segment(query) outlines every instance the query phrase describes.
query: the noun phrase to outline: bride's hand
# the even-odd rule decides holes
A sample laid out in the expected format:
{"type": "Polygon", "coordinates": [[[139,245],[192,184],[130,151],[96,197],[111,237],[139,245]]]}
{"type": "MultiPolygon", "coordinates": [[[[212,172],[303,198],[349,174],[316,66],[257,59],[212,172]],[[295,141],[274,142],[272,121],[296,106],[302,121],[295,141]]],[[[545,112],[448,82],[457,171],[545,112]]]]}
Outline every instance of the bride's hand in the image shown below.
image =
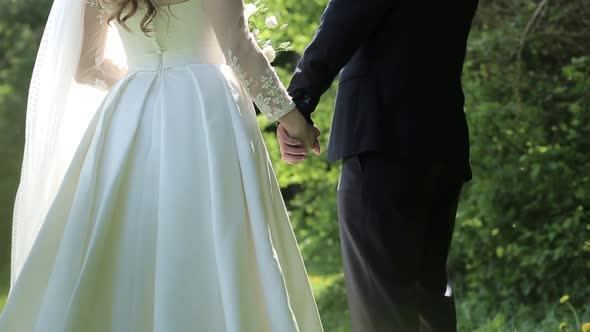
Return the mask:
{"type": "Polygon", "coordinates": [[[298,110],[294,110],[279,120],[280,123],[277,130],[277,134],[279,141],[283,160],[290,164],[296,164],[305,160],[308,153],[311,149],[317,156],[321,153],[321,149],[318,138],[320,134],[319,128],[309,123],[298,110]]]}

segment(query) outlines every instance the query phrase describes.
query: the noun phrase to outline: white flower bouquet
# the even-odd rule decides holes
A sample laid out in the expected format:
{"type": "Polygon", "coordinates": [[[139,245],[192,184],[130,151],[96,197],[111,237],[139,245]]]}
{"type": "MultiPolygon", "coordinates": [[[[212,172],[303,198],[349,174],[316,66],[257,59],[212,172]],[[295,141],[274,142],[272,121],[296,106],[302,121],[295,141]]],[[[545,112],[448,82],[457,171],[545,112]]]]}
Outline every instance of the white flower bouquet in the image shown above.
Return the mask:
{"type": "Polygon", "coordinates": [[[291,50],[290,45],[292,44],[287,41],[280,41],[276,40],[277,31],[281,31],[287,28],[287,24],[280,25],[278,18],[274,15],[272,15],[269,7],[265,4],[263,0],[258,0],[253,3],[249,3],[245,5],[245,18],[248,23],[250,30],[256,39],[264,54],[270,62],[274,61],[278,52],[291,50]]]}

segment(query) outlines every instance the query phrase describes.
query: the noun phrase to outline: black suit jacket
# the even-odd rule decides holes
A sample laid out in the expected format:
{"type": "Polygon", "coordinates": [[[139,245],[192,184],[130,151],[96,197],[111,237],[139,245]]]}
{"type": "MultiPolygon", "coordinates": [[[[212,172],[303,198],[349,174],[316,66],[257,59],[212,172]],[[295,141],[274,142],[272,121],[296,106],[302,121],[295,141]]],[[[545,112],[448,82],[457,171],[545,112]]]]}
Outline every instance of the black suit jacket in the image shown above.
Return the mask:
{"type": "Polygon", "coordinates": [[[466,43],[478,0],[441,1],[437,0],[331,0],[323,15],[321,23],[312,41],[303,54],[288,90],[299,109],[309,118],[319,102],[321,96],[329,87],[340,70],[340,81],[327,158],[332,161],[367,151],[385,152],[395,158],[417,161],[452,161],[465,168],[466,175],[470,177],[468,129],[463,107],[464,99],[461,84],[461,73],[466,50],[466,43]]]}

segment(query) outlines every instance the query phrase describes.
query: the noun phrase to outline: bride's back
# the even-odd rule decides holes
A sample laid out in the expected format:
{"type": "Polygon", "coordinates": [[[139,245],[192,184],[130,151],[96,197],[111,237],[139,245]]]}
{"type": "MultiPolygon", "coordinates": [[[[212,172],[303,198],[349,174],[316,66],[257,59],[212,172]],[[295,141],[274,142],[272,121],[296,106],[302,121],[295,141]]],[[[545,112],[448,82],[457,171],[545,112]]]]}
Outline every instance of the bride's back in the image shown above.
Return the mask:
{"type": "Polygon", "coordinates": [[[160,6],[156,15],[147,27],[151,30],[146,33],[142,29],[142,22],[145,10],[141,8],[125,22],[125,27],[117,23],[116,25],[129,60],[145,55],[162,53],[166,52],[187,54],[207,59],[222,59],[223,55],[220,49],[212,24],[202,8],[201,0],[172,0],[170,1],[159,1],[160,6]]]}

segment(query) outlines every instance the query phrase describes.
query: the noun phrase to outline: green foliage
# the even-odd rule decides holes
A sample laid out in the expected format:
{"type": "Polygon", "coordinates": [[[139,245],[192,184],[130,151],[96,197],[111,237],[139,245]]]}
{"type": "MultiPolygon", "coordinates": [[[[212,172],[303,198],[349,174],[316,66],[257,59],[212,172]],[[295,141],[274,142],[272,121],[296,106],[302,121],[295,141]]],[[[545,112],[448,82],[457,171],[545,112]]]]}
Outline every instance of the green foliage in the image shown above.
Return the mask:
{"type": "Polygon", "coordinates": [[[587,247],[590,236],[590,109],[590,38],[577,32],[589,29],[589,8],[580,2],[558,3],[549,10],[527,1],[518,1],[512,7],[524,9],[507,13],[501,4],[481,8],[471,40],[464,78],[467,103],[466,107],[472,135],[472,159],[476,179],[467,189],[461,206],[452,254],[451,269],[460,299],[478,299],[476,306],[489,313],[500,308],[511,318],[516,308],[529,308],[527,315],[542,319],[545,311],[537,310],[567,292],[576,292],[577,305],[589,307],[590,292],[587,276],[590,270],[590,252],[587,247]],[[539,7],[540,13],[522,44],[520,42],[524,28],[539,7]],[[502,12],[506,19],[501,22],[496,19],[502,12]]]}
{"type": "MultiPolygon", "coordinates": [[[[349,312],[346,301],[346,295],[344,283],[344,276],[342,272],[337,274],[328,276],[323,278],[319,278],[319,281],[313,284],[320,284],[320,287],[314,287],[314,293],[318,301],[318,307],[321,314],[322,321],[325,331],[336,332],[347,332],[351,331],[351,321],[349,316],[349,312]]],[[[312,277],[312,282],[315,280],[312,277]]]]}
{"type": "Polygon", "coordinates": [[[327,3],[327,0],[263,0],[271,10],[272,13],[276,14],[282,23],[288,23],[289,27],[280,34],[278,39],[291,41],[293,49],[300,54],[308,44],[316,29],[323,11],[327,3]]]}
{"type": "MultiPolygon", "coordinates": [[[[264,50],[264,48],[270,46],[277,51],[286,51],[291,50],[290,44],[292,43],[282,40],[278,40],[277,37],[284,37],[286,33],[280,33],[288,28],[288,24],[281,24],[273,13],[272,9],[261,0],[258,0],[253,3],[246,4],[245,8],[249,29],[253,33],[257,40],[260,47],[264,50]],[[268,20],[274,17],[277,20],[269,26],[267,20],[268,20]]],[[[272,62],[275,59],[271,59],[272,62]]]]}

